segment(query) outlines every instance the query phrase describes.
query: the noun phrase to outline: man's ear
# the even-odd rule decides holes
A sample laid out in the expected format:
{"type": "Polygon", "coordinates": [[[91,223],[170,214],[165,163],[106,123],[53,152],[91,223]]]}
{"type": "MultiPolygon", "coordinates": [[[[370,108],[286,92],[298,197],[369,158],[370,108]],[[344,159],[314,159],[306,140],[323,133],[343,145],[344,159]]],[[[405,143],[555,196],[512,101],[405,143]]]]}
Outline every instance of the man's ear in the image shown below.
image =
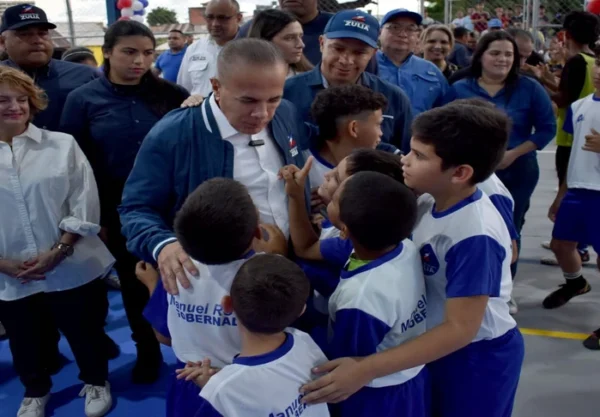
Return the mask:
{"type": "Polygon", "coordinates": [[[221,303],[224,313],[229,314],[233,313],[233,306],[232,299],[230,295],[227,295],[222,298],[221,303]]]}
{"type": "Polygon", "coordinates": [[[214,95],[217,100],[220,98],[220,89],[221,85],[219,81],[216,77],[212,78],[211,77],[210,81],[214,95]]]}

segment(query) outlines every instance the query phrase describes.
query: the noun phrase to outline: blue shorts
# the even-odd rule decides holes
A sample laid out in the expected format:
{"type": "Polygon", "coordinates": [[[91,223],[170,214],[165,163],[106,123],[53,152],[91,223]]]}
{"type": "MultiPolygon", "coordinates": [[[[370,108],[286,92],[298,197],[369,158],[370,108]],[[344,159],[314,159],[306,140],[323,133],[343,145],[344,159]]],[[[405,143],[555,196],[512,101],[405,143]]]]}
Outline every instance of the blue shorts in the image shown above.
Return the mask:
{"type": "Polygon", "coordinates": [[[143,313],[144,318],[150,323],[154,330],[155,330],[166,338],[171,338],[168,328],[168,304],[167,293],[160,279],[146,306],[143,313]]]}
{"type": "Polygon", "coordinates": [[[431,374],[432,392],[432,416],[437,417],[510,417],[519,380],[524,356],[524,341],[520,332],[516,327],[504,335],[495,339],[475,342],[443,358],[428,365],[431,374]]]}
{"type": "Polygon", "coordinates": [[[600,191],[581,189],[569,189],[563,199],[557,213],[552,235],[553,239],[574,242],[591,244],[596,252],[600,251],[600,218],[597,217],[600,210],[600,191]]]}
{"type": "Polygon", "coordinates": [[[430,381],[428,369],[424,367],[417,376],[403,384],[377,388],[364,387],[353,395],[333,408],[333,414],[338,414],[343,417],[397,417],[401,416],[418,417],[429,417],[431,413],[430,400],[430,381]]]}
{"type": "MultiPolygon", "coordinates": [[[[194,417],[203,402],[200,396],[200,389],[193,381],[177,380],[175,372],[170,377],[170,378],[166,401],[166,417],[194,417]]],[[[179,361],[178,360],[177,367],[178,369],[182,368],[186,365],[179,361]]]]}

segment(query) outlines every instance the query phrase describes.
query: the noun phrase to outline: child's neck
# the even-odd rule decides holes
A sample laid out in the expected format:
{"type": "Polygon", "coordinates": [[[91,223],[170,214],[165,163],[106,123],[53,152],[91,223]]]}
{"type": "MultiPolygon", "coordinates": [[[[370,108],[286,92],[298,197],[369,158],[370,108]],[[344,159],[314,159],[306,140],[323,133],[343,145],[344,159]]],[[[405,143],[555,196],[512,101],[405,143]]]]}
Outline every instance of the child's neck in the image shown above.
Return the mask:
{"type": "Polygon", "coordinates": [[[359,260],[366,261],[370,261],[375,260],[381,257],[395,249],[398,245],[393,245],[380,250],[370,250],[365,248],[353,239],[351,239],[353,246],[355,259],[356,258],[359,260]]]}
{"type": "Polygon", "coordinates": [[[244,357],[249,357],[263,355],[274,351],[284,343],[286,339],[286,334],[283,332],[268,335],[264,334],[252,333],[245,329],[240,328],[241,332],[241,351],[239,356],[244,357]]]}
{"type": "Polygon", "coordinates": [[[445,211],[467,198],[474,194],[477,188],[475,185],[459,190],[450,190],[446,192],[436,193],[438,194],[432,194],[434,198],[435,202],[435,206],[436,212],[441,212],[445,211]]]}
{"type": "Polygon", "coordinates": [[[328,162],[333,166],[337,166],[343,159],[351,153],[353,149],[350,144],[350,140],[343,138],[337,137],[327,141],[324,145],[319,151],[320,156],[328,162]]]}

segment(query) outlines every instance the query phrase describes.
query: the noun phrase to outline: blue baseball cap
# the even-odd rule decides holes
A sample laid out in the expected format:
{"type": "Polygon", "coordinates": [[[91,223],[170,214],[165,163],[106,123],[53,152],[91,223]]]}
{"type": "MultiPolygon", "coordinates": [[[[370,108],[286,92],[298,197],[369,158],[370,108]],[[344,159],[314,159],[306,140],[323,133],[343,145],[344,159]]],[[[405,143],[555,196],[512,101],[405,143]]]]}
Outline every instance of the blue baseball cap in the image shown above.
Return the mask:
{"type": "Polygon", "coordinates": [[[389,21],[399,17],[406,17],[414,20],[417,25],[421,25],[423,18],[420,14],[406,9],[401,8],[399,9],[395,9],[388,12],[383,18],[381,22],[382,26],[389,21]]]}
{"type": "Polygon", "coordinates": [[[488,28],[503,28],[503,24],[501,20],[497,18],[492,18],[494,19],[489,20],[488,24],[488,28]]]}
{"type": "Polygon", "coordinates": [[[329,21],[324,30],[324,35],[329,39],[336,39],[347,38],[359,40],[374,48],[378,47],[377,43],[379,34],[380,26],[376,18],[370,14],[359,10],[346,10],[336,13],[329,21]]]}

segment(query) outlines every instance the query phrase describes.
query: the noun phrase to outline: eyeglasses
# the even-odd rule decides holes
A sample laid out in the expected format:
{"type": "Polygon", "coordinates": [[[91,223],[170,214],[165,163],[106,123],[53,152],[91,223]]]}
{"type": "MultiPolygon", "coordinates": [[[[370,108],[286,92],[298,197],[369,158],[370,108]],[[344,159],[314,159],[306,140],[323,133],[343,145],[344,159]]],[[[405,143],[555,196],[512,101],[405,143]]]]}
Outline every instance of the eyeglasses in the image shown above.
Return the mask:
{"type": "Polygon", "coordinates": [[[209,14],[204,16],[207,21],[217,21],[223,23],[228,21],[234,17],[236,16],[234,15],[229,16],[223,15],[215,15],[209,14]]]}
{"type": "Polygon", "coordinates": [[[405,33],[409,35],[416,33],[419,29],[417,25],[405,25],[393,24],[389,24],[384,27],[388,30],[393,34],[398,34],[405,33]]]}

